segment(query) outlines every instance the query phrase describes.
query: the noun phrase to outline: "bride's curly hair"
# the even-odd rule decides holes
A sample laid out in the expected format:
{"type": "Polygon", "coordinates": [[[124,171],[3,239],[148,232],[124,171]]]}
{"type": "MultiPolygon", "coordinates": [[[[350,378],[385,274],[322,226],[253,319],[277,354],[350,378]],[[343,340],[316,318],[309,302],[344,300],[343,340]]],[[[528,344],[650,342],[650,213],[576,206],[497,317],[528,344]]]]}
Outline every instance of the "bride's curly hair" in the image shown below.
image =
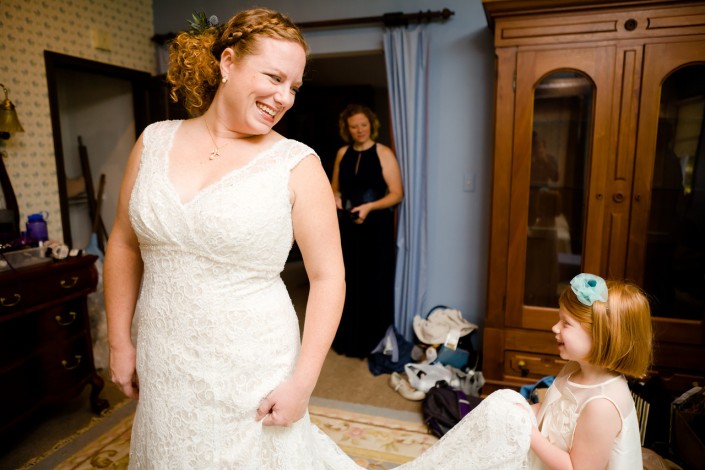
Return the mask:
{"type": "Polygon", "coordinates": [[[182,100],[185,107],[192,116],[202,115],[209,107],[221,82],[221,76],[219,62],[225,48],[231,48],[238,60],[257,52],[257,40],[262,37],[291,41],[300,44],[308,57],[309,48],[299,28],[287,16],[266,8],[255,8],[240,12],[223,25],[206,27],[197,32],[182,32],[171,41],[169,47],[169,66],[167,74],[167,81],[171,86],[170,97],[175,102],[182,100]]]}

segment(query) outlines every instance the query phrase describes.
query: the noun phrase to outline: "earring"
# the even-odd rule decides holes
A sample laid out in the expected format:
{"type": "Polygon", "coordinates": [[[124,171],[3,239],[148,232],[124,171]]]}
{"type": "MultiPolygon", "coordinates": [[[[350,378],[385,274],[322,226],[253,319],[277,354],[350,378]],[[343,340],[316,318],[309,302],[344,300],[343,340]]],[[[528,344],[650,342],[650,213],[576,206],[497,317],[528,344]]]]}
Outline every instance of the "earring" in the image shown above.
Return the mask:
{"type": "Polygon", "coordinates": [[[225,75],[222,79],[222,83],[224,84],[227,83],[228,78],[225,75]]]}

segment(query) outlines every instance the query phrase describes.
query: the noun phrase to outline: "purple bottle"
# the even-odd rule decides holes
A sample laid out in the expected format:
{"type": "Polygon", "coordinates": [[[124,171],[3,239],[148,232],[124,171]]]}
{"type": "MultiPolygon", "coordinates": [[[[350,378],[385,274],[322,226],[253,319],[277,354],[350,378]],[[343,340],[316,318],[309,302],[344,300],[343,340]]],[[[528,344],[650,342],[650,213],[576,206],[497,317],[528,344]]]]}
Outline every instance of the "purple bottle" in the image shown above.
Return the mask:
{"type": "Polygon", "coordinates": [[[36,243],[48,240],[48,236],[47,225],[42,213],[37,213],[28,215],[28,220],[26,224],[27,233],[27,237],[30,241],[30,243],[36,243]]]}

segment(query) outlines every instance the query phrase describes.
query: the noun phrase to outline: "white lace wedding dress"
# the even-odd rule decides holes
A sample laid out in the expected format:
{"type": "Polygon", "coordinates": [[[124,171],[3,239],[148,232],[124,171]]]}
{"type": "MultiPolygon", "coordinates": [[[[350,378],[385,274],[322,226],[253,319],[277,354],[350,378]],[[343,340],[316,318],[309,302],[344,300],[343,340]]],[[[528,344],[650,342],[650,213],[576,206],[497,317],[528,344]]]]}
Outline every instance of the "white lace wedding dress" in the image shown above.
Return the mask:
{"type": "MultiPolygon", "coordinates": [[[[129,468],[191,469],[360,469],[339,447],[305,417],[290,427],[263,427],[254,414],[262,399],[291,373],[301,344],[296,313],[280,276],[293,241],[290,198],[288,186],[290,171],[303,159],[314,153],[312,149],[295,141],[283,139],[254,158],[249,164],[228,174],[184,203],[168,178],[168,154],[180,121],[169,121],[151,125],[144,131],[144,150],[129,207],[130,217],[139,242],[145,268],[135,317],[138,325],[137,365],[140,382],[140,397],[132,433],[129,468]]],[[[493,394],[444,438],[417,459],[399,469],[521,468],[526,465],[532,416],[514,404],[524,400],[513,391],[493,394]]]]}

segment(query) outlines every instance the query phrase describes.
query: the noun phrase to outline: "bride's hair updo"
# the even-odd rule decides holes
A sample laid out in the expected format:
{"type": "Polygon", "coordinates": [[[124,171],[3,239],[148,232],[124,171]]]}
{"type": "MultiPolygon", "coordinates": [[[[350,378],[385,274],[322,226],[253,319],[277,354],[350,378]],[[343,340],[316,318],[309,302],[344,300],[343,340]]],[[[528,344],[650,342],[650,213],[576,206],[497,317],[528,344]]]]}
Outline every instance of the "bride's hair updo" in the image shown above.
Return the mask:
{"type": "Polygon", "coordinates": [[[221,76],[219,64],[223,51],[228,48],[233,49],[236,59],[241,59],[249,55],[257,53],[257,40],[263,37],[290,41],[300,44],[308,56],[309,51],[308,46],[300,30],[287,16],[266,8],[256,8],[240,12],[223,25],[207,26],[197,31],[182,32],[169,43],[169,66],[166,79],[171,86],[170,96],[175,102],[181,100],[190,114],[196,116],[203,114],[209,107],[221,82],[221,76]]]}

